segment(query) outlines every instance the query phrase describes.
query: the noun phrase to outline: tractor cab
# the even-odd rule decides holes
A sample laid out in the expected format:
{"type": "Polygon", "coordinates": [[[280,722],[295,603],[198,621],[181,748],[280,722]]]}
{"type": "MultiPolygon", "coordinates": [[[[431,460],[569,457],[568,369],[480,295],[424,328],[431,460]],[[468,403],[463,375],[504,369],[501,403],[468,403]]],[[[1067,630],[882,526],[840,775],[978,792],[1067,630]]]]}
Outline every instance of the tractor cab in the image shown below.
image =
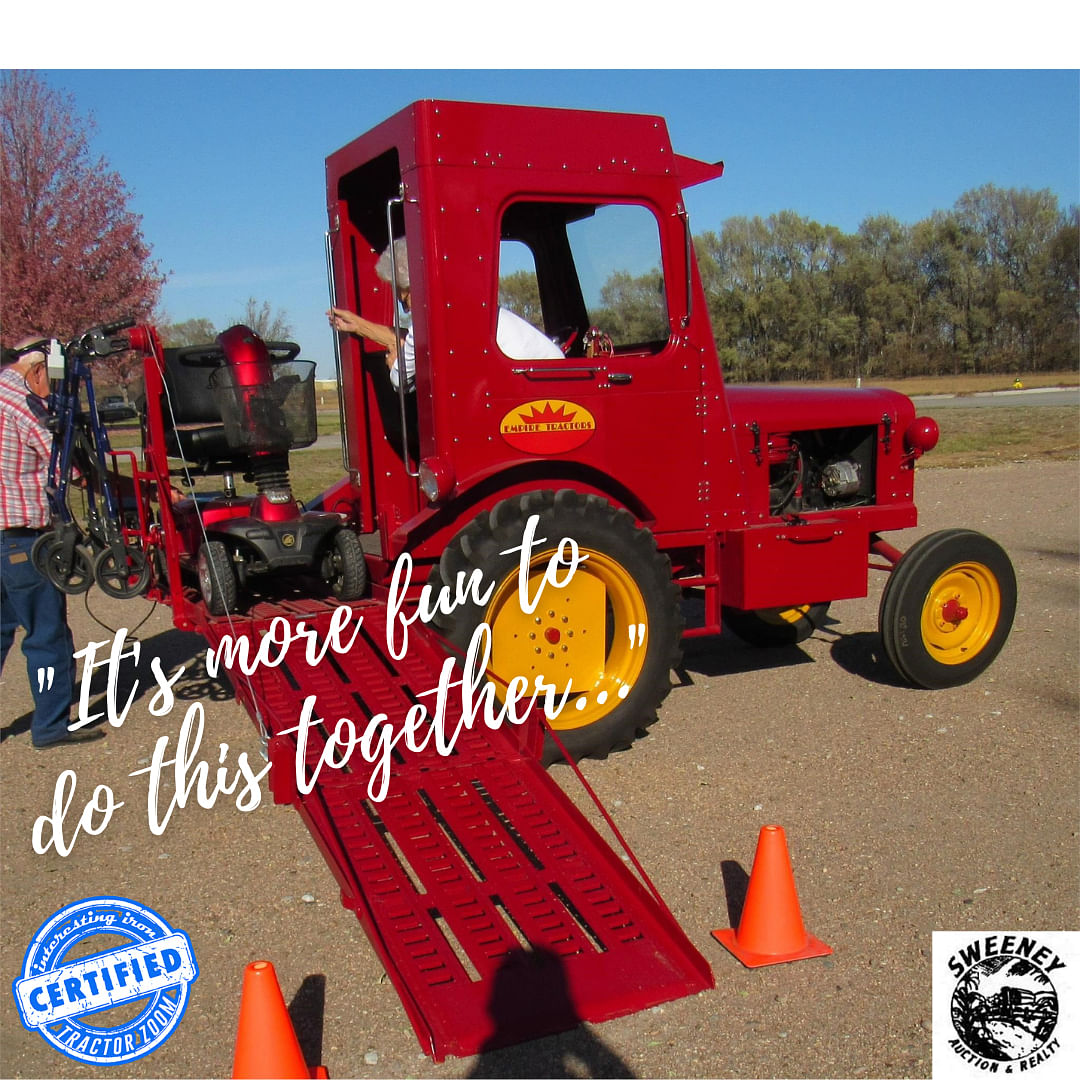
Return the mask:
{"type": "Polygon", "coordinates": [[[405,238],[416,365],[415,388],[393,388],[382,347],[351,336],[338,340],[345,451],[363,531],[379,530],[387,560],[406,550],[430,559],[495,490],[559,485],[570,479],[618,496],[640,520],[674,531],[699,526],[706,427],[687,425],[708,385],[718,392],[717,431],[724,416],[720,373],[693,257],[681,186],[719,175],[723,169],[676,156],[660,118],[548,109],[427,101],[415,103],[331,156],[327,161],[328,255],[336,304],[405,333],[405,315],[374,265],[393,240],[405,238]],[[628,484],[615,481],[631,457],[649,464],[628,484]]]}

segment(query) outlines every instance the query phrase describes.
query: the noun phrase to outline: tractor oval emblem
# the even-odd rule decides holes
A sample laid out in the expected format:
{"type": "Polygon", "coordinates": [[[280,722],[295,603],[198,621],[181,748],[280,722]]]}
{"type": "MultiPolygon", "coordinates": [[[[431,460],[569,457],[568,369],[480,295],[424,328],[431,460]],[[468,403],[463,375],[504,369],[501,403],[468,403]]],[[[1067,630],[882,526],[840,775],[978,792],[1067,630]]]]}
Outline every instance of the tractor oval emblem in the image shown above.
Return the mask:
{"type": "Polygon", "coordinates": [[[515,407],[505,414],[500,423],[500,432],[504,440],[511,446],[526,453],[541,455],[565,453],[581,446],[591,438],[597,427],[592,414],[582,405],[565,400],[545,398],[530,401],[515,407]]]}

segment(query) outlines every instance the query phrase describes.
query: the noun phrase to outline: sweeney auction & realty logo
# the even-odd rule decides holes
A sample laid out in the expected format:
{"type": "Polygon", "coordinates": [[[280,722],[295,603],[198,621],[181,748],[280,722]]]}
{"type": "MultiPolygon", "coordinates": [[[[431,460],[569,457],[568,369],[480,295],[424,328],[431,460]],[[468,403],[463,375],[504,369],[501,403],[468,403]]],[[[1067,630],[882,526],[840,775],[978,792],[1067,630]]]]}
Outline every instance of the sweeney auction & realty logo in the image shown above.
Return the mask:
{"type": "Polygon", "coordinates": [[[1037,1072],[1048,1079],[1071,1061],[1074,1068],[1080,1042],[1076,1036],[1076,934],[1063,932],[983,932],[933,932],[934,1078],[971,1076],[973,1072],[1010,1074],[1037,1072]]]}
{"type": "Polygon", "coordinates": [[[12,985],[22,1023],[67,1056],[95,1065],[115,1065],[134,1060],[154,1051],[172,1034],[182,1017],[198,970],[188,935],[171,927],[152,910],[124,898],[96,897],[68,905],[41,925],[26,952],[21,976],[12,985]],[[132,1014],[132,1001],[141,1005],[132,1014]],[[117,1021],[108,1025],[110,1013],[117,1021]]]}

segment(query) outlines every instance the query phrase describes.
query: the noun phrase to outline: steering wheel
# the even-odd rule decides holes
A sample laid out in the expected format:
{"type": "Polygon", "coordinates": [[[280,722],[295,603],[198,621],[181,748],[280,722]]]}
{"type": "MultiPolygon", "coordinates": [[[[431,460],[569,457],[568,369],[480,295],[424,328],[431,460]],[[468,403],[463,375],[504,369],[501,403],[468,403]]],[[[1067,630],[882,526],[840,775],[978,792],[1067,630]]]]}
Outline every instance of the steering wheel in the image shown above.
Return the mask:
{"type": "MultiPolygon", "coordinates": [[[[576,326],[571,325],[560,328],[553,336],[554,343],[560,348],[564,355],[569,356],[574,351],[574,347],[580,337],[580,328],[576,326]]],[[[576,351],[580,354],[580,343],[576,351]]]]}

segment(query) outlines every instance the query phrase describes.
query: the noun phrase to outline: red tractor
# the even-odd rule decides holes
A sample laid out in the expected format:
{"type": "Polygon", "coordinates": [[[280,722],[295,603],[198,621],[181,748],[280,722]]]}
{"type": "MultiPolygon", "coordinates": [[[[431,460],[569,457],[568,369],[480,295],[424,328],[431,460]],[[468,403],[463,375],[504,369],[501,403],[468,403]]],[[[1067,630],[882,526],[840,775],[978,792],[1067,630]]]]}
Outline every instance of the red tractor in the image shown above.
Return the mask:
{"type": "Polygon", "coordinates": [[[699,276],[683,191],[722,174],[723,167],[676,154],[660,117],[421,100],[327,158],[328,258],[334,304],[405,335],[394,289],[375,272],[380,254],[404,240],[416,386],[389,377],[385,345],[347,335],[336,349],[347,479],[324,498],[325,509],[347,513],[359,533],[378,533],[381,555],[367,557],[373,595],[385,595],[396,558],[407,552],[419,569],[412,599],[424,583],[451,587],[477,568],[495,587],[483,606],[467,603],[436,622],[451,643],[463,649],[481,620],[492,626],[492,670],[497,680],[539,675],[574,692],[554,725],[570,754],[599,756],[630,744],[666,696],[684,637],[718,634],[724,625],[756,645],[790,644],[808,637],[832,601],[866,595],[871,556],[891,574],[881,602],[880,629],[886,652],[901,676],[916,686],[938,688],[967,682],[991,664],[1009,634],[1017,598],[1014,573],[1006,553],[986,536],[960,529],[935,533],[902,555],[881,534],[915,525],[914,462],[937,442],[937,426],[901,394],[881,389],[810,390],[725,387],[699,276]],[[532,573],[539,579],[561,539],[572,538],[587,558],[565,589],[548,589],[538,609],[527,614],[517,600],[518,551],[534,515],[532,573]],[[502,343],[500,290],[512,286],[521,311],[559,350],[515,351],[502,343]],[[687,589],[704,597],[704,623],[687,628],[680,605],[687,589]]]}
{"type": "MultiPolygon", "coordinates": [[[[302,508],[289,486],[289,452],[315,440],[312,374],[291,343],[268,343],[236,326],[211,345],[164,351],[152,327],[132,328],[124,342],[145,356],[144,458],[112,451],[130,464],[137,519],[118,503],[107,577],[117,595],[141,592],[171,602],[176,626],[201,632],[219,653],[265,657],[232,673],[235,691],[264,736],[274,800],[297,807],[393,981],[423,1048],[439,1060],[650,1007],[713,986],[712,973],[636,862],[631,873],[541,765],[542,728],[477,722],[471,706],[442,695],[456,668],[447,658],[492,634],[487,673],[495,688],[539,682],[566,696],[542,751],[545,762],[624,748],[655,718],[685,638],[731,630],[760,645],[800,642],[821,622],[830,601],[866,595],[869,565],[890,570],[879,617],[886,652],[904,679],[928,689],[966,683],[993,662],[1011,628],[1017,592],[1010,560],[994,541],[966,529],[933,533],[902,555],[881,534],[915,526],[914,463],[937,442],[937,428],[903,395],[883,390],[726,389],[699,279],[683,191],[723,169],[676,154],[658,117],[426,101],[411,105],[327,160],[331,299],[367,337],[335,338],[346,477],[302,508]],[[437,683],[445,729],[462,735],[449,749],[389,741],[422,729],[437,683]],[[224,491],[179,497],[171,482],[222,474],[224,491]],[[406,655],[386,639],[420,615],[442,633],[416,626],[406,655]],[[353,755],[357,721],[386,757],[353,755]],[[705,617],[688,628],[683,613],[685,594],[697,594],[705,617]],[[258,494],[238,495],[232,473],[250,477],[258,494]]],[[[73,573],[67,548],[45,561],[59,573],[73,573]]]]}

